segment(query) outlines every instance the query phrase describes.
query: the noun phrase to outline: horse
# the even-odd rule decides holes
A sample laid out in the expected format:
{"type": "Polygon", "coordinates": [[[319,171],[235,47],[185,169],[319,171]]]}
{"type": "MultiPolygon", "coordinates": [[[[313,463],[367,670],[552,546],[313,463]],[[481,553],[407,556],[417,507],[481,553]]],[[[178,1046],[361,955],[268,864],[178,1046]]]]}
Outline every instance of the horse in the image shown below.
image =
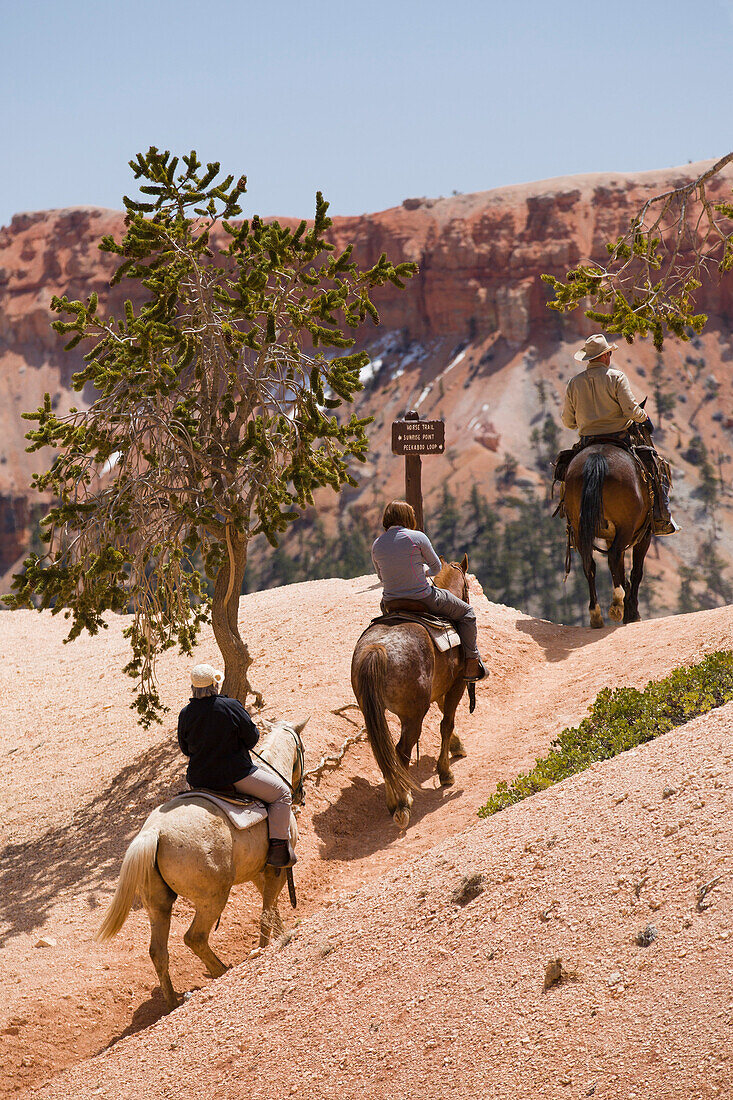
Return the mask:
{"type": "MultiPolygon", "coordinates": [[[[354,650],[351,669],[352,688],[364,717],[368,741],[385,781],[387,807],[399,829],[407,828],[410,818],[413,785],[407,771],[413,750],[420,737],[423,721],[432,702],[437,702],[443,714],[440,727],[441,746],[437,769],[441,786],[450,786],[455,781],[449,764],[449,753],[456,757],[466,756],[462,742],[454,732],[455,712],[465,690],[464,670],[465,661],[461,647],[438,653],[427,630],[415,621],[392,625],[373,624],[362,634],[354,650]],[[398,716],[401,724],[401,736],[395,749],[385,717],[385,709],[398,716]]],[[[434,579],[435,586],[449,590],[468,603],[467,558],[465,554],[461,563],[447,563],[441,559],[442,567],[434,579]]]]}
{"type": "Polygon", "coordinates": [[[609,613],[612,620],[626,624],[639,621],[638,593],[643,573],[643,564],[652,536],[652,500],[650,487],[640,474],[634,457],[622,447],[598,442],[577,453],[568,466],[565,478],[564,507],[581,560],[589,588],[590,626],[601,629],[604,623],[596,592],[594,550],[596,538],[606,543],[606,552],[614,587],[609,613]],[[625,576],[624,555],[628,547],[633,549],[630,581],[625,576]]]}
{"type": "MultiPolygon", "coordinates": [[[[208,936],[221,915],[233,885],[251,880],[262,896],[262,912],[260,920],[260,947],[266,946],[274,930],[279,935],[285,930],[276,903],[287,877],[283,870],[265,866],[268,844],[268,827],[265,819],[241,831],[231,824],[225,812],[209,801],[192,794],[184,801],[170,802],[153,810],[124,856],[117,889],[95,938],[104,941],[116,935],[123,925],[138,893],[145,908],[151,925],[150,953],[165,1001],[171,1010],[180,1003],[170,979],[168,945],[172,906],[179,894],[195,906],[195,915],[183,938],[187,947],[202,960],[213,979],[221,976],[228,968],[209,946],[208,936]]],[[[303,801],[303,749],[300,735],[308,719],[294,725],[283,722],[275,723],[263,742],[260,760],[282,776],[291,776],[295,803],[303,801]]],[[[292,820],[290,841],[294,845],[297,839],[297,828],[292,820]]]]}

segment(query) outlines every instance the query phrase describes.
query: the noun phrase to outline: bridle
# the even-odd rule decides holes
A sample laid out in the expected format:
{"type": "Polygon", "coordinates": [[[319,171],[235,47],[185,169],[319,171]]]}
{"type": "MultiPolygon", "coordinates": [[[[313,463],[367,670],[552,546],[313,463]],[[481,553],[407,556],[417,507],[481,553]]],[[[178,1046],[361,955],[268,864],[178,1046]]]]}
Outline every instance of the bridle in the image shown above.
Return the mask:
{"type": "Polygon", "coordinates": [[[304,805],[305,801],[304,774],[304,748],[300,734],[288,723],[283,722],[275,724],[289,733],[294,740],[296,751],[296,760],[298,765],[299,777],[295,785],[278,771],[271,762],[267,760],[253,749],[248,750],[251,754],[272,770],[287,786],[291,790],[293,804],[304,805]]]}

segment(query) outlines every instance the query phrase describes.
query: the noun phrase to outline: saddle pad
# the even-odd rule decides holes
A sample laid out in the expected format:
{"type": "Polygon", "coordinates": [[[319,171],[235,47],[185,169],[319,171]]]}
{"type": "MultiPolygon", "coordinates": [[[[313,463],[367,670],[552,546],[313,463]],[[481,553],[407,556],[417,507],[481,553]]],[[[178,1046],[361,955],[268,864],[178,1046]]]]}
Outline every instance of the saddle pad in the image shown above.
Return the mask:
{"type": "Polygon", "coordinates": [[[392,625],[407,622],[415,622],[427,629],[436,647],[441,653],[461,645],[460,637],[449,621],[429,613],[423,614],[417,612],[397,611],[373,619],[371,624],[392,625]]]}
{"type": "Polygon", "coordinates": [[[233,826],[239,830],[244,830],[267,818],[267,809],[265,804],[255,800],[245,803],[227,799],[202,791],[184,791],[166,803],[163,809],[194,798],[201,799],[212,803],[224,812],[233,826]]]}

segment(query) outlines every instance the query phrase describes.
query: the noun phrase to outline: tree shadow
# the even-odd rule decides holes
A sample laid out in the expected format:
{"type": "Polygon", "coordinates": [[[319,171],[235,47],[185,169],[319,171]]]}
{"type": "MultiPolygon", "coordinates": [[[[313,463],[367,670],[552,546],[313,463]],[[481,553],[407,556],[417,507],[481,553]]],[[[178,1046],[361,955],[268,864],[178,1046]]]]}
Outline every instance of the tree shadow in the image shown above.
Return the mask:
{"type": "Polygon", "coordinates": [[[619,623],[611,623],[599,629],[590,627],[563,626],[543,620],[531,619],[517,621],[516,626],[518,630],[528,635],[544,650],[546,658],[549,662],[559,662],[564,660],[575,651],[601,641],[623,625],[619,623]]]}
{"type": "MultiPolygon", "coordinates": [[[[319,839],[319,855],[322,860],[333,859],[343,861],[357,860],[389,847],[402,836],[395,826],[387,809],[384,782],[375,786],[361,776],[353,776],[349,786],[342,789],[337,799],[312,817],[312,826],[319,839]]],[[[414,799],[409,829],[451,800],[460,796],[462,789],[421,786],[412,793],[414,799]]],[[[424,784],[434,777],[437,762],[434,757],[423,755],[418,764],[411,767],[410,774],[414,782],[424,784]]]]}
{"type": "MultiPolygon", "coordinates": [[[[180,754],[175,737],[172,732],[170,739],[145,751],[121,770],[104,791],[95,796],[87,805],[75,812],[71,821],[26,842],[6,846],[0,855],[0,947],[17,934],[31,931],[44,923],[59,895],[74,890],[85,890],[90,911],[99,906],[98,890],[106,891],[110,878],[116,877],[124,850],[154,807],[185,787],[180,754]]],[[[44,792],[39,789],[39,807],[44,792]]]]}

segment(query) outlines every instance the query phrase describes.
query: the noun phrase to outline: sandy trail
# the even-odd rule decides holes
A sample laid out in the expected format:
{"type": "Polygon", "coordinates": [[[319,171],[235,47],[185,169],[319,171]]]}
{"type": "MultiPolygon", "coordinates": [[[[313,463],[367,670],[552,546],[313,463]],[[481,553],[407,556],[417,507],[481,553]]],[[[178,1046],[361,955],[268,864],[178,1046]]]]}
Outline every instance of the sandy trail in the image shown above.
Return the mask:
{"type": "MultiPolygon", "coordinates": [[[[151,807],[182,787],[183,766],[172,732],[174,714],[185,701],[188,661],[167,653],[160,666],[162,694],[172,709],[162,728],[146,733],[137,727],[127,706],[129,687],[119,670],[124,662],[123,620],[112,616],[105,635],[62,646],[63,621],[29,612],[1,616],[12,659],[0,672],[0,690],[6,722],[0,737],[7,781],[0,796],[4,851],[0,880],[0,941],[5,979],[0,1004],[2,1094],[37,1085],[67,1067],[150,1025],[164,1013],[147,952],[147,921],[141,910],[133,913],[120,937],[103,947],[91,942],[101,911],[113,889],[124,849],[151,807]],[[36,947],[41,936],[57,941],[53,947],[36,947]]],[[[480,644],[492,673],[488,683],[478,686],[478,708],[472,717],[463,701],[456,722],[469,754],[453,764],[456,786],[441,791],[434,776],[439,741],[437,708],[427,717],[414,776],[420,785],[409,830],[399,835],[387,815],[381,778],[365,743],[348,750],[343,765],[310,787],[301,826],[298,873],[299,918],[305,918],[421,856],[476,823],[476,810],[497,783],[528,766],[563,726],[577,722],[602,686],[643,683],[709,651],[732,646],[733,608],[601,630],[556,627],[486,601],[476,583],[471,594],[479,617],[480,644]]],[[[358,711],[333,712],[352,701],[348,672],[353,644],[378,605],[373,577],[323,581],[253,594],[242,599],[241,624],[256,659],[256,682],[265,691],[269,716],[313,716],[305,734],[308,767],[354,732],[358,711]]],[[[254,892],[243,886],[234,890],[213,945],[227,961],[240,962],[255,941],[256,907],[254,892]]],[[[191,914],[179,901],[171,934],[173,978],[178,989],[214,988],[180,940],[191,914]]],[[[197,650],[198,660],[217,655],[208,631],[197,650]]],[[[288,924],[293,920],[286,903],[281,907],[288,924]]]]}

